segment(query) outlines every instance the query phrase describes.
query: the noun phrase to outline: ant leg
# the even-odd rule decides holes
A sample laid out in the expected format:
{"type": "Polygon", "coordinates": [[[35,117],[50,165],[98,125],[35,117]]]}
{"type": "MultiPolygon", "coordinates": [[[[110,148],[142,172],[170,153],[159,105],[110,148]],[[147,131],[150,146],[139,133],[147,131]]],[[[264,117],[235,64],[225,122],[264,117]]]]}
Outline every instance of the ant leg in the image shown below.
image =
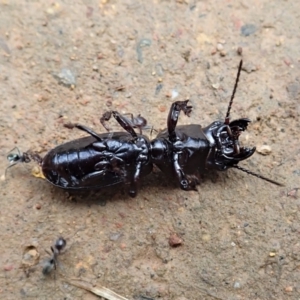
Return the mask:
{"type": "Polygon", "coordinates": [[[192,106],[188,106],[187,104],[189,100],[184,100],[186,101],[177,101],[172,104],[170,109],[168,117],[167,124],[169,135],[169,139],[171,142],[175,142],[177,139],[176,133],[175,130],[178,120],[180,112],[181,111],[183,111],[185,115],[189,116],[192,110],[192,106]]]}
{"type": "Polygon", "coordinates": [[[102,141],[102,138],[95,132],[91,129],[83,125],[78,124],[68,123],[69,124],[64,124],[64,128],[65,127],[69,129],[71,129],[76,128],[85,132],[89,134],[99,141],[102,141]]]}

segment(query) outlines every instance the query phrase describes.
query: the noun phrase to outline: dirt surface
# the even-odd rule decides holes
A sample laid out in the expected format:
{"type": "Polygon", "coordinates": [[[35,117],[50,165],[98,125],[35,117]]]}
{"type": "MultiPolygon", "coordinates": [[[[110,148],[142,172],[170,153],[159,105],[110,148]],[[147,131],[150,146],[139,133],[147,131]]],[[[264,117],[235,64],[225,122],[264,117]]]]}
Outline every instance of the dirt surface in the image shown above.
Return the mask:
{"type": "MultiPolygon", "coordinates": [[[[285,187],[278,187],[236,170],[203,176],[197,191],[184,192],[172,181],[157,170],[143,180],[138,196],[132,200],[127,194],[127,188],[119,187],[88,194],[68,193],[32,176],[31,169],[35,164],[19,164],[7,170],[6,179],[1,176],[1,194],[0,299],[98,299],[91,294],[65,282],[65,278],[76,278],[106,287],[129,299],[147,300],[154,299],[300,299],[300,201],[294,188],[300,187],[299,141],[300,85],[300,2],[296,1],[133,1],[4,1],[0,3],[0,82],[1,168],[3,175],[8,163],[6,156],[14,146],[22,151],[33,150],[43,155],[57,145],[87,135],[80,131],[67,129],[62,124],[69,122],[84,124],[99,132],[105,132],[98,119],[104,111],[115,109],[122,113],[142,114],[156,130],[165,129],[169,107],[173,101],[189,98],[194,108],[190,118],[180,115],[180,124],[197,123],[205,126],[216,120],[223,120],[233,88],[239,62],[243,57],[244,65],[231,114],[232,118],[248,117],[253,121],[242,137],[243,143],[252,146],[270,145],[272,152],[264,156],[258,153],[239,165],[284,183],[285,187]],[[65,254],[60,255],[57,270],[45,277],[42,273],[42,265],[52,244],[60,235],[67,239],[65,254]],[[170,247],[168,239],[175,235],[183,241],[177,248],[170,247]],[[242,56],[237,50],[241,46],[242,56]]],[[[109,123],[113,130],[120,130],[113,120],[109,123]]]]}

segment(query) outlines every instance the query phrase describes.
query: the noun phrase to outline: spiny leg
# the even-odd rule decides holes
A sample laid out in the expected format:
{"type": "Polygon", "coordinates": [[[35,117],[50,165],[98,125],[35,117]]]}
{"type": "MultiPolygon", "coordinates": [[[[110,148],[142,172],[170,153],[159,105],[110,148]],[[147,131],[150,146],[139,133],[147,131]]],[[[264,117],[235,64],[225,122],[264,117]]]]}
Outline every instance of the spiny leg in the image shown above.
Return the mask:
{"type": "Polygon", "coordinates": [[[107,123],[110,119],[112,114],[112,111],[108,111],[104,113],[103,114],[101,118],[100,117],[100,122],[105,129],[109,132],[110,130],[111,129],[107,126],[106,121],[107,123]]]}
{"type": "Polygon", "coordinates": [[[91,129],[83,125],[70,123],[64,124],[65,125],[63,126],[69,129],[71,129],[76,128],[85,132],[89,134],[99,141],[102,141],[102,138],[95,132],[91,129]]]}
{"type": "Polygon", "coordinates": [[[181,110],[185,115],[189,116],[192,110],[192,106],[187,106],[189,99],[184,101],[177,101],[173,103],[171,107],[169,112],[167,124],[168,128],[169,138],[173,145],[173,166],[175,173],[180,185],[181,189],[186,190],[196,190],[196,180],[189,180],[188,176],[184,172],[179,163],[179,156],[184,154],[182,152],[183,144],[178,138],[175,131],[179,116],[181,110]]]}
{"type": "Polygon", "coordinates": [[[142,163],[140,160],[136,165],[135,172],[130,184],[129,194],[131,197],[135,197],[137,194],[138,183],[140,178],[141,169],[142,163]]]}
{"type": "Polygon", "coordinates": [[[109,112],[105,112],[100,119],[101,124],[102,124],[107,131],[109,131],[110,130],[108,126],[107,127],[106,122],[110,120],[111,116],[113,116],[122,128],[128,132],[133,138],[137,138],[137,135],[135,131],[134,132],[134,127],[130,121],[131,120],[129,120],[116,111],[107,111],[109,112]]]}
{"type": "Polygon", "coordinates": [[[173,164],[175,172],[176,175],[180,185],[181,189],[188,191],[189,190],[196,190],[196,184],[199,182],[193,178],[195,177],[193,176],[187,176],[182,169],[179,164],[179,153],[177,152],[176,151],[173,155],[173,164]]]}
{"type": "Polygon", "coordinates": [[[130,121],[133,128],[137,128],[139,129],[139,133],[142,134],[142,128],[145,128],[147,125],[147,120],[139,114],[137,117],[134,117],[132,113],[128,113],[123,115],[124,116],[129,115],[130,117],[130,121]]]}
{"type": "Polygon", "coordinates": [[[175,142],[177,140],[176,133],[175,131],[179,116],[181,110],[182,111],[183,111],[185,115],[189,116],[192,110],[192,106],[188,106],[187,104],[189,100],[184,100],[186,101],[177,101],[172,104],[169,113],[167,123],[168,131],[169,135],[169,139],[171,142],[175,142]]]}

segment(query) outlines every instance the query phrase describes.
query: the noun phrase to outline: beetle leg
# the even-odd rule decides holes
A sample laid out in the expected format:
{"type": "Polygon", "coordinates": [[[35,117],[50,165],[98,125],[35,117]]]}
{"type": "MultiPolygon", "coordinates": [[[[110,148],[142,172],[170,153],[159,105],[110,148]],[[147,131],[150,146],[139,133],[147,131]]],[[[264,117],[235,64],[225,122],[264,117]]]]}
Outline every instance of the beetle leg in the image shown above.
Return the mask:
{"type": "Polygon", "coordinates": [[[128,119],[120,114],[116,111],[112,111],[112,115],[121,126],[124,129],[134,138],[137,138],[137,135],[132,125],[128,119]]]}
{"type": "Polygon", "coordinates": [[[111,164],[107,161],[101,161],[99,162],[94,166],[95,170],[103,170],[107,169],[107,165],[108,166],[111,164]]]}
{"type": "Polygon", "coordinates": [[[135,172],[130,184],[129,194],[131,197],[135,197],[137,194],[138,180],[139,182],[140,177],[142,162],[143,161],[139,161],[136,165],[136,167],[135,172]]]}
{"type": "Polygon", "coordinates": [[[113,116],[122,128],[126,130],[133,138],[137,138],[137,135],[135,131],[134,130],[134,126],[131,121],[124,116],[123,116],[116,111],[108,111],[104,113],[100,119],[101,124],[102,124],[107,131],[110,131],[109,127],[106,124],[106,122],[110,120],[111,116],[113,116]]]}
{"type": "Polygon", "coordinates": [[[69,124],[64,124],[65,127],[71,129],[75,128],[74,127],[83,131],[89,134],[99,141],[102,141],[102,138],[95,132],[91,129],[83,125],[78,124],[68,123],[69,124]]]}
{"type": "Polygon", "coordinates": [[[84,182],[86,180],[94,177],[98,177],[100,175],[105,174],[105,170],[101,170],[99,171],[95,171],[97,172],[90,173],[80,179],[80,181],[84,182]]]}
{"type": "Polygon", "coordinates": [[[185,115],[189,116],[192,110],[192,106],[188,106],[187,104],[189,100],[184,100],[186,101],[177,101],[172,104],[170,109],[168,117],[167,124],[169,135],[169,139],[171,142],[175,142],[177,138],[176,135],[175,129],[177,124],[180,112],[181,111],[183,111],[185,115]]]}
{"type": "Polygon", "coordinates": [[[238,141],[238,136],[236,136],[233,134],[231,129],[230,126],[227,125],[226,128],[228,135],[232,138],[234,146],[234,155],[238,155],[240,152],[240,147],[238,141]]]}
{"type": "Polygon", "coordinates": [[[194,176],[190,177],[191,180],[190,181],[187,175],[186,175],[180,166],[178,161],[179,157],[179,153],[176,153],[176,151],[173,155],[173,164],[175,172],[175,173],[180,184],[181,189],[188,191],[189,190],[197,190],[196,188],[197,180],[194,180],[194,176]]]}
{"type": "Polygon", "coordinates": [[[104,113],[100,119],[100,122],[103,126],[109,133],[110,129],[106,124],[106,122],[110,120],[112,113],[112,111],[108,111],[104,113]]]}
{"type": "Polygon", "coordinates": [[[127,113],[122,116],[124,116],[129,115],[130,117],[131,126],[134,128],[138,128],[139,130],[139,132],[142,136],[142,128],[145,128],[147,125],[147,120],[139,114],[139,115],[136,116],[138,117],[134,117],[132,113],[127,113]]]}

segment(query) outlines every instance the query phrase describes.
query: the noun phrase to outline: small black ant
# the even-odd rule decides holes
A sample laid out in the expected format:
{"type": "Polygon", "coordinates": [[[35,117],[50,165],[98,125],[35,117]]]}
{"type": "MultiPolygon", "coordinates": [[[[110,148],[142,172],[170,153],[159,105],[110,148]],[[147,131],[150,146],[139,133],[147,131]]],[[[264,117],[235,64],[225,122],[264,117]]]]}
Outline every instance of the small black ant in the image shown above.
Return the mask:
{"type": "Polygon", "coordinates": [[[19,163],[28,163],[31,161],[30,157],[28,153],[24,153],[22,154],[17,147],[16,147],[12,149],[7,156],[7,160],[9,161],[9,165],[6,169],[5,172],[5,176],[6,174],[7,169],[19,163]],[[18,153],[12,153],[16,148],[17,152],[18,153]]]}
{"type": "Polygon", "coordinates": [[[51,246],[51,253],[52,251],[51,257],[44,262],[42,272],[45,275],[49,275],[54,268],[55,271],[58,263],[58,257],[66,247],[66,241],[64,238],[60,237],[56,240],[54,246],[51,246]]]}

